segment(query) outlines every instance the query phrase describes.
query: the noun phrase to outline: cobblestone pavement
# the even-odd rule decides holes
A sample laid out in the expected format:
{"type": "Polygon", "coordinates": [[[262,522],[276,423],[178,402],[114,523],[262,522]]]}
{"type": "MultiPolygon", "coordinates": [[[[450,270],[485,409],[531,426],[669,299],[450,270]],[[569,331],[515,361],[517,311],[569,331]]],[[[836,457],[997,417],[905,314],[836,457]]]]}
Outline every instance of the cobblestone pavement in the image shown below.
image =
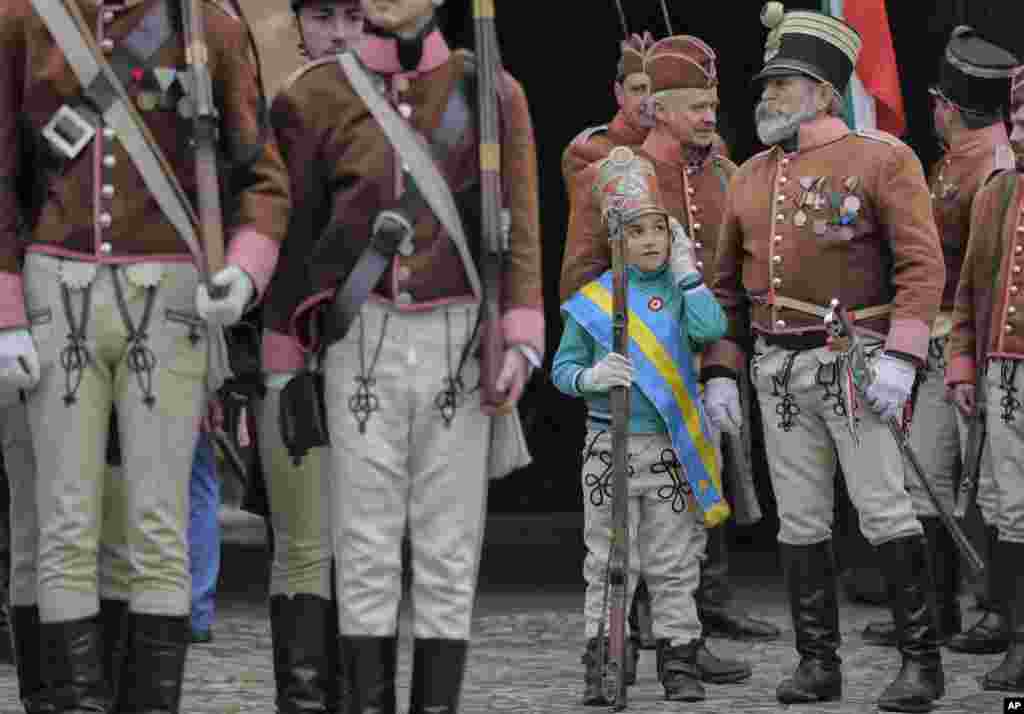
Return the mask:
{"type": "MultiPolygon", "coordinates": [[[[474,628],[474,642],[463,693],[463,713],[508,712],[519,714],[561,714],[605,711],[579,706],[582,675],[580,657],[583,646],[580,585],[574,581],[572,562],[558,564],[563,584],[553,587],[523,585],[519,574],[508,572],[514,562],[529,564],[535,582],[549,582],[533,571],[550,557],[548,548],[517,547],[516,551],[486,550],[474,628]]],[[[262,548],[226,548],[213,643],[190,649],[182,711],[191,714],[273,713],[273,684],[265,589],[266,557],[262,548]]],[[[765,712],[782,710],[773,697],[777,682],[795,666],[791,627],[778,574],[736,576],[738,600],[784,629],[782,641],[753,644],[711,639],[708,644],[715,654],[746,659],[754,665],[754,678],[743,684],[707,687],[708,700],[701,704],[666,703],[654,672],[654,652],[642,652],[638,685],[630,689],[629,712],[692,712],[696,713],[765,712]]],[[[858,633],[868,621],[885,616],[881,609],[842,603],[845,697],[840,703],[794,708],[795,712],[847,714],[878,711],[872,703],[896,671],[896,650],[863,646],[858,633]]],[[[948,692],[936,712],[990,714],[1003,711],[1003,695],[981,692],[976,679],[1000,661],[999,655],[973,657],[945,651],[944,656],[948,692]]],[[[19,713],[13,668],[0,664],[0,713],[19,713]]],[[[401,646],[400,681],[409,679],[410,642],[406,639],[401,646]]],[[[405,711],[408,688],[400,689],[400,711],[405,711]]]]}

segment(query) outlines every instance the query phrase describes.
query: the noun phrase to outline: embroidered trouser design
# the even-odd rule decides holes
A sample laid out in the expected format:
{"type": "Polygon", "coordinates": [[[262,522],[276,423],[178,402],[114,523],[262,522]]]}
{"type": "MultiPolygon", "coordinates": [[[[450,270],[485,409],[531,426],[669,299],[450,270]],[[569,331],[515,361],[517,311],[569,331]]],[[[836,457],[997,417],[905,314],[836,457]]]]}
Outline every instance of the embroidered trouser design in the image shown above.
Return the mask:
{"type": "MultiPolygon", "coordinates": [[[[38,468],[36,495],[40,526],[38,572],[40,614],[46,622],[85,618],[98,611],[97,562],[100,529],[103,519],[105,457],[111,408],[116,406],[125,474],[123,502],[127,516],[127,541],[133,569],[130,608],[140,614],[187,615],[190,601],[187,542],[188,483],[201,409],[205,400],[207,339],[197,340],[194,301],[197,273],[190,264],[163,264],[158,279],[147,343],[155,364],[151,374],[154,404],[145,404],[147,390],[128,363],[130,340],[121,309],[126,308],[135,326],[141,324],[147,290],[132,280],[130,270],[101,265],[92,280],[86,348],[91,358],[82,371],[74,404],[65,404],[65,374],[58,361],[69,331],[61,301],[61,260],[34,254],[27,257],[24,273],[26,301],[41,366],[41,382],[28,398],[28,412],[38,468]],[[112,281],[112,270],[122,272],[123,305],[119,306],[112,281]]],[[[70,290],[73,310],[81,311],[84,289],[70,290]]]]}
{"type": "Polygon", "coordinates": [[[836,412],[817,380],[820,368],[831,363],[837,355],[826,348],[803,351],[794,357],[792,352],[767,345],[759,339],[752,374],[763,414],[771,414],[778,400],[773,394],[773,379],[786,369],[790,369],[789,389],[799,409],[791,424],[783,425],[776,419],[764,418],[765,447],[780,520],[779,541],[793,545],[811,545],[831,538],[834,500],[833,488],[837,454],[842,467],[851,501],[858,511],[860,527],[867,540],[875,545],[900,537],[923,532],[904,484],[902,456],[886,425],[863,404],[857,410],[860,446],[852,440],[846,416],[836,412]]]}
{"type": "Polygon", "coordinates": [[[311,594],[330,599],[331,529],[330,521],[331,485],[327,450],[320,448],[309,450],[299,467],[295,467],[281,437],[279,415],[281,390],[268,386],[261,408],[259,442],[260,452],[268,489],[271,521],[274,534],[274,550],[271,563],[270,595],[311,594]]]}
{"type": "Polygon", "coordinates": [[[487,489],[486,466],[490,421],[480,408],[479,368],[475,358],[467,361],[461,377],[467,389],[460,396],[449,427],[435,400],[449,375],[449,364],[457,364],[464,341],[448,339],[449,326],[473,326],[476,306],[454,306],[416,312],[397,311],[370,301],[362,309],[366,344],[375,348],[384,332],[373,373],[379,406],[365,422],[365,433],[360,433],[359,422],[347,405],[356,392],[360,373],[360,331],[357,326],[327,350],[325,374],[328,420],[330,429],[334,537],[340,628],[342,635],[389,636],[396,632],[398,604],[401,597],[401,545],[407,526],[411,543],[412,569],[413,635],[418,638],[468,639],[483,530],[487,489]]]}
{"type": "MultiPolygon", "coordinates": [[[[632,473],[629,492],[630,572],[627,595],[631,601],[638,576],[643,576],[650,592],[654,635],[682,645],[702,635],[694,597],[700,579],[699,560],[703,557],[706,541],[706,533],[702,523],[692,509],[693,497],[684,499],[690,508],[676,508],[676,480],[686,478],[680,473],[675,480],[665,466],[672,464],[662,456],[665,450],[672,451],[669,436],[648,434],[630,436],[630,464],[632,473]]],[[[583,569],[586,586],[584,609],[586,638],[595,637],[602,617],[611,532],[612,498],[608,495],[601,499],[588,498],[586,493],[594,488],[592,475],[605,472],[611,447],[611,433],[589,431],[583,468],[584,510],[584,540],[588,551],[583,569]]]]}
{"type": "Polygon", "coordinates": [[[1024,543],[1024,415],[1017,411],[1011,419],[1004,419],[1005,411],[999,407],[1007,393],[1020,393],[1024,388],[1024,369],[1016,369],[1020,364],[1019,360],[992,359],[988,366],[985,385],[986,390],[988,441],[986,445],[991,451],[994,468],[995,491],[998,508],[997,524],[1000,540],[1011,542],[1024,543]],[[1012,375],[1012,381],[1005,378],[1012,375]]]}

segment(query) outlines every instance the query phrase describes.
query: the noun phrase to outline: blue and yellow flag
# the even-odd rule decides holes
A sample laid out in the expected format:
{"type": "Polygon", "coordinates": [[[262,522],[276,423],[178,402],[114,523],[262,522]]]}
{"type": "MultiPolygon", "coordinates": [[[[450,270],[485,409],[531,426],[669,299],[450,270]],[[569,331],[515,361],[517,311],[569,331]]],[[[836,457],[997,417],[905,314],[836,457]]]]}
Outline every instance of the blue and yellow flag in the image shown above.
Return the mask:
{"type": "MultiPolygon", "coordinates": [[[[729,518],[730,509],[723,497],[719,462],[703,414],[688,340],[681,339],[678,317],[658,307],[659,299],[644,295],[630,286],[628,290],[628,312],[629,356],[634,366],[634,383],[654,405],[668,429],[676,455],[704,516],[705,525],[713,528],[729,518]]],[[[562,306],[605,350],[612,351],[612,274],[609,270],[597,280],[587,284],[562,306]]]]}

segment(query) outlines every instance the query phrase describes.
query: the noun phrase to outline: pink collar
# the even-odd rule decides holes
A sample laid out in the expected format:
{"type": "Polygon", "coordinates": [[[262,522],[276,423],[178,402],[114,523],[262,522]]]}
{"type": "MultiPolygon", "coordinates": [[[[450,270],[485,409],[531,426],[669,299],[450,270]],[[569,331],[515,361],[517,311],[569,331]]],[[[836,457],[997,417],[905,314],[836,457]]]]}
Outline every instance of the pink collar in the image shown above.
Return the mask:
{"type": "Polygon", "coordinates": [[[384,75],[407,74],[416,74],[428,72],[444,64],[450,57],[450,49],[441,32],[435,28],[423,40],[423,52],[418,66],[411,72],[404,69],[399,61],[396,38],[366,33],[356,50],[360,58],[371,71],[384,75]]]}
{"type": "Polygon", "coordinates": [[[987,152],[996,146],[1009,144],[1009,138],[1003,123],[999,122],[994,125],[977,130],[963,132],[956,137],[946,154],[969,155],[987,152]]]}

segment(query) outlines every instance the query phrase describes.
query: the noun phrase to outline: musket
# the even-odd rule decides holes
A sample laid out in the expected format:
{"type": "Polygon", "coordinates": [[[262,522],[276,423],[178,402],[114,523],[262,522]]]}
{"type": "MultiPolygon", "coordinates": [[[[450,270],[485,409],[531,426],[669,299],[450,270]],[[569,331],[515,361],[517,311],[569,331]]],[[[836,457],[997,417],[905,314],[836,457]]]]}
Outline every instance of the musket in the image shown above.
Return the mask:
{"type": "Polygon", "coordinates": [[[481,272],[483,287],[480,382],[483,404],[497,406],[505,403],[507,395],[497,391],[496,382],[503,364],[505,348],[501,324],[502,287],[505,254],[508,248],[510,226],[507,212],[502,208],[501,149],[499,130],[499,111],[498,82],[501,76],[501,62],[495,25],[494,0],[474,0],[473,9],[477,72],[478,115],[480,136],[479,157],[481,182],[482,268],[481,272]]]}
{"type": "MultiPolygon", "coordinates": [[[[944,527],[948,530],[958,550],[975,576],[984,574],[986,564],[968,539],[960,524],[939,500],[927,475],[911,445],[907,434],[895,417],[890,417],[885,421],[905,460],[909,463],[937,512],[944,527]]],[[[830,312],[825,316],[825,325],[832,338],[840,341],[849,340],[849,346],[846,351],[850,361],[849,370],[854,386],[861,395],[865,395],[873,379],[873,375],[868,365],[865,352],[857,334],[853,328],[848,315],[838,299],[832,299],[830,312]]]]}
{"type": "Polygon", "coordinates": [[[669,37],[675,34],[672,26],[671,20],[666,2],[666,0],[660,0],[661,7],[669,37]]]}
{"type": "Polygon", "coordinates": [[[219,116],[214,100],[213,85],[208,63],[209,56],[202,0],[181,0],[186,62],[191,76],[192,142],[194,153],[201,242],[206,265],[198,266],[212,298],[223,295],[225,289],[212,286],[211,279],[224,265],[224,237],[220,182],[218,172],[218,152],[219,116]]]}
{"type": "MultiPolygon", "coordinates": [[[[612,451],[612,522],[605,592],[605,603],[598,632],[599,671],[603,673],[605,699],[618,711],[625,709],[627,704],[627,689],[625,684],[626,624],[628,613],[629,538],[628,525],[628,450],[630,407],[630,390],[626,387],[613,387],[610,392],[612,451]],[[609,627],[607,657],[604,656],[603,633],[606,612],[609,627]]],[[[612,305],[613,351],[628,357],[628,276],[626,270],[625,240],[619,219],[614,211],[609,214],[609,238],[611,245],[613,278],[612,305]]]]}
{"type": "Polygon", "coordinates": [[[753,398],[748,368],[744,365],[737,377],[743,420],[740,434],[736,435],[723,432],[723,438],[728,440],[728,448],[723,451],[723,455],[728,457],[728,471],[729,481],[733,488],[732,503],[735,521],[740,525],[749,525],[760,521],[763,517],[755,486],[752,461],[751,409],[753,398]]]}
{"type": "Polygon", "coordinates": [[[615,4],[617,8],[619,17],[623,32],[623,37],[627,39],[629,38],[628,24],[621,0],[615,0],[615,4]]]}
{"type": "Polygon", "coordinates": [[[984,383],[980,373],[975,382],[976,403],[974,416],[970,417],[966,452],[964,462],[964,468],[958,489],[953,514],[958,519],[964,519],[968,511],[977,498],[981,467],[987,435],[984,399],[984,383]]]}

